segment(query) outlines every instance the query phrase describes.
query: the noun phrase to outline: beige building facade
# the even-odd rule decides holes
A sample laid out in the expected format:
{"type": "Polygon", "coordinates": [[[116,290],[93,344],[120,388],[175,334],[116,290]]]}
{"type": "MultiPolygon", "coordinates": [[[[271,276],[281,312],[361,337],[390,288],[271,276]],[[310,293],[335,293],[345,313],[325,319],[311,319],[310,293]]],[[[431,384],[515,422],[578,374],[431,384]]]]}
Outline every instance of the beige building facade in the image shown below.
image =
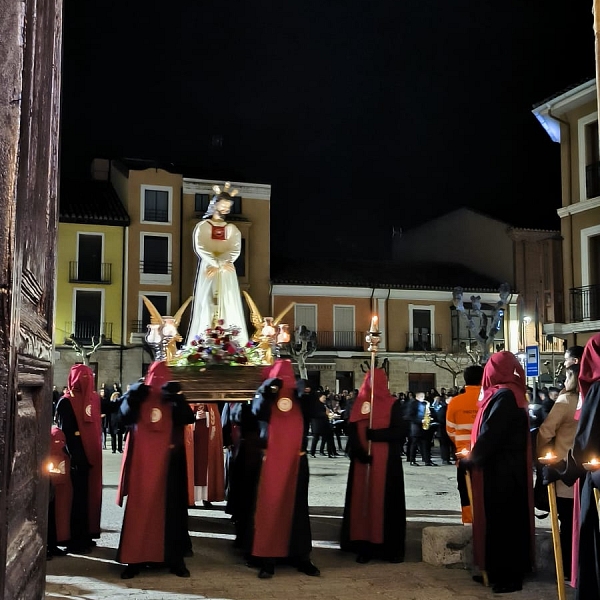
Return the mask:
{"type": "Polygon", "coordinates": [[[540,103],[534,108],[533,113],[553,141],[560,144],[562,206],[557,212],[561,222],[563,290],[565,309],[563,318],[545,326],[544,332],[564,339],[567,345],[584,345],[590,337],[600,330],[600,153],[596,80],[589,80],[540,103]]]}

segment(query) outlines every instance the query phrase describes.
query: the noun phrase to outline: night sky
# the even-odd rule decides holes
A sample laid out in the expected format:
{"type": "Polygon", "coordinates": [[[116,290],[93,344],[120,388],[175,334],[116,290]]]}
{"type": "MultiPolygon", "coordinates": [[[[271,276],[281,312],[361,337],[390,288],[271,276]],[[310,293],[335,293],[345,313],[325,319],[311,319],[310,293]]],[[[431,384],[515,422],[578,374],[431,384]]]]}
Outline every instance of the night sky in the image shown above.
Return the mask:
{"type": "Polygon", "coordinates": [[[271,183],[273,244],[280,253],[298,256],[313,254],[387,256],[393,226],[406,229],[460,206],[468,206],[518,226],[559,229],[556,210],[560,205],[559,151],[531,113],[532,105],[595,74],[592,0],[385,0],[334,0],[236,1],[174,0],[167,2],[108,0],[98,3],[65,0],[62,156],[62,177],[86,177],[92,156],[146,158],[175,163],[198,177],[271,183]]]}

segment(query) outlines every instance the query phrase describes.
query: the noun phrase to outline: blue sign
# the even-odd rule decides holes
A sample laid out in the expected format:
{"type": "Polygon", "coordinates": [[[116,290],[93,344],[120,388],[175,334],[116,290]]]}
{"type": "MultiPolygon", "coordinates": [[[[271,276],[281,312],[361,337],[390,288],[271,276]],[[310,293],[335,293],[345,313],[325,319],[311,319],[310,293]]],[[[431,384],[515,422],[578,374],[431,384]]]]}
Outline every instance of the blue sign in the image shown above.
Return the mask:
{"type": "Polygon", "coordinates": [[[526,346],[526,377],[539,377],[539,350],[538,346],[526,346]]]}

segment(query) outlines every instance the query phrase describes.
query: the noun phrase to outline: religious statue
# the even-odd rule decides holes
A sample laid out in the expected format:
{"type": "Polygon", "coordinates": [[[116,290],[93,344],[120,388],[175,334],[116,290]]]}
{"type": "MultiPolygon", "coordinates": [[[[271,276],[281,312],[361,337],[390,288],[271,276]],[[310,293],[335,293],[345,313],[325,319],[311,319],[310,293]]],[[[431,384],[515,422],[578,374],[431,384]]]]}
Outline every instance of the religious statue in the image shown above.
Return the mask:
{"type": "Polygon", "coordinates": [[[240,254],[242,243],[241,233],[235,224],[225,222],[225,216],[230,212],[234,196],[239,192],[226,182],[222,190],[218,185],[213,187],[215,193],[202,220],[196,226],[193,233],[194,248],[199,260],[194,290],[194,298],[190,324],[186,342],[188,346],[198,336],[203,337],[207,329],[213,329],[220,323],[223,328],[234,328],[240,332],[236,339],[241,346],[247,343],[248,337],[238,281],[234,263],[240,254]]]}

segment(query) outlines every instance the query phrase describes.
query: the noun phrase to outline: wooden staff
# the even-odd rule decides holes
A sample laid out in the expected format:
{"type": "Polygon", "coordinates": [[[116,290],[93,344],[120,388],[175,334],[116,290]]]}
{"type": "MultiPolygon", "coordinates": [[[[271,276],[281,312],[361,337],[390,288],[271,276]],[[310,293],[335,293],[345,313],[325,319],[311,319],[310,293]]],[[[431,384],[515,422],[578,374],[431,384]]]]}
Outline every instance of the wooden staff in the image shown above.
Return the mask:
{"type": "Polygon", "coordinates": [[[555,560],[558,594],[558,600],[566,600],[566,592],[564,578],[563,561],[562,550],[560,542],[560,531],[558,517],[556,494],[556,486],[555,482],[548,483],[548,493],[550,512],[553,543],[555,560]]]}
{"type": "MultiPolygon", "coordinates": [[[[469,470],[465,470],[465,478],[468,494],[470,504],[473,517],[473,523],[475,520],[475,507],[473,499],[473,494],[471,480],[469,470]]],[[[483,580],[483,585],[487,587],[489,586],[489,579],[487,573],[484,569],[481,569],[481,573],[483,580]]]]}
{"type": "Polygon", "coordinates": [[[599,527],[600,525],[600,489],[596,488],[593,489],[594,493],[594,496],[599,519],[599,527]]]}

